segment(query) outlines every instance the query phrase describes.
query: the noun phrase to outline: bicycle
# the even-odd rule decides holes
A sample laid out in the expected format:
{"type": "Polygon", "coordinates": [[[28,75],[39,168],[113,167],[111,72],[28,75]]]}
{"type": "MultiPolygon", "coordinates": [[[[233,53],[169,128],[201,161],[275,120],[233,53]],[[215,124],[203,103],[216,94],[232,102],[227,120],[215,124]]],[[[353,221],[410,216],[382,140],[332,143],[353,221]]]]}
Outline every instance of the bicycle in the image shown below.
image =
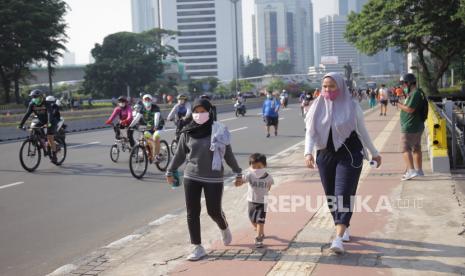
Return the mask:
{"type": "Polygon", "coordinates": [[[170,149],[167,142],[164,140],[160,140],[160,148],[159,157],[157,161],[149,160],[149,156],[153,156],[151,150],[147,140],[144,135],[146,128],[145,126],[141,126],[137,130],[140,134],[137,144],[133,147],[130,153],[129,165],[131,173],[135,178],[140,179],[144,176],[147,170],[148,164],[154,162],[156,166],[159,170],[163,172],[167,169],[170,159],[170,149]]]}
{"type": "Polygon", "coordinates": [[[115,139],[115,143],[111,146],[110,151],[110,158],[113,162],[117,163],[119,158],[120,151],[124,152],[128,151],[129,152],[131,151],[131,147],[127,135],[126,136],[122,136],[121,139],[115,139]]]}
{"type": "Polygon", "coordinates": [[[66,143],[60,138],[55,135],[56,152],[55,152],[57,160],[56,162],[52,162],[52,156],[51,147],[48,143],[43,130],[47,126],[41,126],[39,121],[33,120],[30,127],[26,128],[23,128],[23,130],[28,130],[30,133],[28,137],[21,145],[19,154],[21,166],[28,172],[32,172],[37,169],[41,161],[42,149],[44,156],[49,156],[51,162],[58,166],[60,166],[64,161],[66,157],[67,152],[66,143]]]}

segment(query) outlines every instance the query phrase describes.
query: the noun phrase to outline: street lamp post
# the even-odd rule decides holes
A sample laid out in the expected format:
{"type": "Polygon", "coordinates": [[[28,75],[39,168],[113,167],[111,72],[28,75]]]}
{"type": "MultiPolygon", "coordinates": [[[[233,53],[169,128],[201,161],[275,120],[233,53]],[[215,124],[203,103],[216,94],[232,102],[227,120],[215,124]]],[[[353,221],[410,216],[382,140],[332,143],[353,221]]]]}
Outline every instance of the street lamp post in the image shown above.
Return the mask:
{"type": "Polygon", "coordinates": [[[229,0],[233,3],[234,7],[234,20],[235,40],[235,63],[234,61],[235,67],[235,78],[236,86],[235,84],[236,89],[236,93],[237,95],[239,84],[239,57],[238,44],[238,40],[237,13],[237,2],[241,1],[239,0],[229,0]]]}

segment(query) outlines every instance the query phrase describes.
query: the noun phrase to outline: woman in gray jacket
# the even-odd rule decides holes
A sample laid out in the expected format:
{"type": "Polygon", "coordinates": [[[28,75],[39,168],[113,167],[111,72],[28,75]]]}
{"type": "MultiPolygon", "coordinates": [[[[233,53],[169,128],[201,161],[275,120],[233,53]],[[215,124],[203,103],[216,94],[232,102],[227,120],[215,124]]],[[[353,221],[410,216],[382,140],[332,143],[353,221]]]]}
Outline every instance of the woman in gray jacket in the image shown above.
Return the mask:
{"type": "MultiPolygon", "coordinates": [[[[236,182],[241,181],[242,177],[241,173],[241,169],[238,165],[228,141],[222,150],[217,146],[212,146],[212,142],[217,140],[212,133],[212,129],[217,129],[219,125],[214,125],[211,102],[202,98],[194,102],[193,107],[192,120],[190,124],[186,125],[182,130],[177,150],[173,159],[169,165],[166,174],[167,182],[171,184],[174,181],[173,174],[180,166],[186,162],[184,173],[184,183],[188,225],[191,242],[194,246],[192,253],[186,258],[191,261],[196,261],[207,255],[201,244],[200,217],[201,207],[201,194],[203,189],[204,192],[207,210],[209,215],[217,224],[221,231],[222,240],[225,245],[229,245],[232,238],[225,216],[222,210],[223,180],[223,166],[213,166],[218,163],[218,159],[214,160],[214,156],[218,156],[217,150],[221,151],[221,157],[224,153],[224,159],[229,167],[236,173],[236,182]]],[[[224,133],[220,135],[229,137],[229,133],[224,133]]],[[[227,129],[219,127],[227,132],[227,129]]]]}

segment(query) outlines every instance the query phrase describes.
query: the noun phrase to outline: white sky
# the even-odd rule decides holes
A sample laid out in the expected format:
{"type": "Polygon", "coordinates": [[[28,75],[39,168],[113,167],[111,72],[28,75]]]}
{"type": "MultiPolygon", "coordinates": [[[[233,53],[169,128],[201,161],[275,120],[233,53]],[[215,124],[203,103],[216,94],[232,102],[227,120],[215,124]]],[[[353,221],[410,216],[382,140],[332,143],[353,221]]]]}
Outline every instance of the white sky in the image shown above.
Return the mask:
{"type": "MultiPolygon", "coordinates": [[[[131,14],[131,7],[130,0],[65,0],[70,9],[65,17],[66,22],[69,26],[67,32],[70,41],[66,44],[68,51],[76,53],[76,63],[81,64],[85,64],[89,63],[90,51],[96,43],[102,43],[104,37],[115,32],[128,31],[132,31],[131,14]]],[[[243,6],[244,46],[245,56],[251,55],[252,50],[251,41],[252,37],[251,24],[251,15],[253,11],[254,0],[242,0],[243,6]]],[[[328,0],[312,0],[314,7],[314,19],[315,31],[319,31],[319,18],[329,14],[334,14],[334,1],[328,0]]],[[[218,1],[226,1],[224,0],[215,0],[218,1]]]]}

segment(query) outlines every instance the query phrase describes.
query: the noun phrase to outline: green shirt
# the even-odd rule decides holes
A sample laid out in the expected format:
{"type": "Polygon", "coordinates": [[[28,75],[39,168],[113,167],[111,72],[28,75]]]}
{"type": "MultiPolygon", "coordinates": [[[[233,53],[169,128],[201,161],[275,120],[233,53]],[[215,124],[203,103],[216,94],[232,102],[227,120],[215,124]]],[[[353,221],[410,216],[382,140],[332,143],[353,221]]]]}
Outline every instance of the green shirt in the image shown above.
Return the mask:
{"type": "Polygon", "coordinates": [[[401,109],[400,115],[401,133],[418,133],[424,131],[424,123],[420,113],[420,109],[422,108],[423,96],[420,90],[416,89],[416,90],[410,93],[405,100],[404,104],[410,108],[415,109],[414,113],[408,113],[402,110],[401,109]]]}

